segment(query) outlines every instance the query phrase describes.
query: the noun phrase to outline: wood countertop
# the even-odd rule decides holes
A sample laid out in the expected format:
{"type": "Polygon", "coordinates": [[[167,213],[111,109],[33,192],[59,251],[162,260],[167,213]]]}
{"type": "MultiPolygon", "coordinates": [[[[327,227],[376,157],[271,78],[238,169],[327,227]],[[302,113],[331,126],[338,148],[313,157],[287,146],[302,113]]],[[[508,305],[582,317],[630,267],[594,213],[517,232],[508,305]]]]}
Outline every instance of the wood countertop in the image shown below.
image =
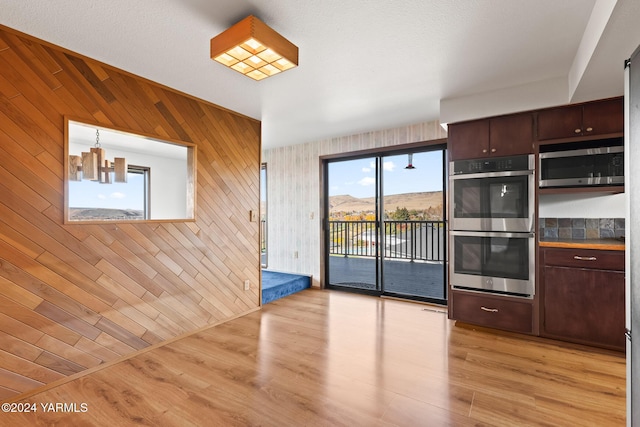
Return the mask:
{"type": "Polygon", "coordinates": [[[582,240],[562,239],[543,239],[539,241],[539,247],[564,248],[593,249],[598,250],[610,250],[625,251],[625,244],[624,240],[611,238],[607,239],[586,239],[582,240]]]}

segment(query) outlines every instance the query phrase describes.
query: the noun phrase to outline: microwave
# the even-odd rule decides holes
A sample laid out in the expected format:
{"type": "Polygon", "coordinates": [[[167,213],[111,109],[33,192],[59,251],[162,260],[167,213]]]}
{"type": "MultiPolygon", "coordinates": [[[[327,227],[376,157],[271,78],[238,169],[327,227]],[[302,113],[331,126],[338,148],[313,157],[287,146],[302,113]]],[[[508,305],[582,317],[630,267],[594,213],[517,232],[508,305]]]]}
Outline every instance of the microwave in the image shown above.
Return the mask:
{"type": "Polygon", "coordinates": [[[539,153],[539,188],[556,187],[578,187],[624,185],[624,146],[610,146],[573,150],[539,153]]]}

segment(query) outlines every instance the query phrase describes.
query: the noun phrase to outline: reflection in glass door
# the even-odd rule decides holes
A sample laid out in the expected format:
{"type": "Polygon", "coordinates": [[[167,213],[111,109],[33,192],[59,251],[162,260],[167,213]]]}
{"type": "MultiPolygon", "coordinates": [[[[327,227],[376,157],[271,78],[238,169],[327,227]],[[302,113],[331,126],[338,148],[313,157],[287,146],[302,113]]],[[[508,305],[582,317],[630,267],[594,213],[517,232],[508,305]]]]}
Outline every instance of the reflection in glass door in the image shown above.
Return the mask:
{"type": "Polygon", "coordinates": [[[355,289],[362,292],[443,303],[447,300],[445,273],[446,250],[444,213],[445,151],[441,146],[431,151],[416,152],[343,160],[334,160],[325,162],[326,192],[326,283],[328,287],[355,289]]]}

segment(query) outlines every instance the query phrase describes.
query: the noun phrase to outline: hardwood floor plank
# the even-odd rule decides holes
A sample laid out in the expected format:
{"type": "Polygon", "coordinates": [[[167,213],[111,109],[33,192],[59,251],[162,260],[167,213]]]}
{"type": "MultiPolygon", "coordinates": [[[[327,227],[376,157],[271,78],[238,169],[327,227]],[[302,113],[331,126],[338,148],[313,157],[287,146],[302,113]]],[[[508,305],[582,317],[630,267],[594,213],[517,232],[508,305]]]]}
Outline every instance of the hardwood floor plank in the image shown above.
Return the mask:
{"type": "MultiPolygon", "coordinates": [[[[478,425],[477,421],[471,420],[469,417],[431,405],[415,399],[401,395],[397,395],[391,403],[382,418],[383,421],[388,420],[390,425],[411,426],[453,426],[457,427],[474,426],[478,425]]],[[[486,423],[487,427],[494,424],[486,423]]]]}
{"type": "MultiPolygon", "coordinates": [[[[425,305],[333,291],[309,289],[265,305],[263,309],[141,353],[133,357],[28,398],[29,403],[56,400],[88,402],[90,411],[66,416],[65,422],[118,425],[136,424],[160,426],[218,425],[409,426],[423,425],[446,426],[510,426],[519,425],[542,426],[625,426],[625,366],[623,354],[514,334],[456,327],[442,312],[424,311],[425,305]]],[[[38,422],[44,425],[62,421],[61,414],[22,414],[16,422],[38,422]]],[[[108,348],[114,332],[98,338],[108,348]]]]}

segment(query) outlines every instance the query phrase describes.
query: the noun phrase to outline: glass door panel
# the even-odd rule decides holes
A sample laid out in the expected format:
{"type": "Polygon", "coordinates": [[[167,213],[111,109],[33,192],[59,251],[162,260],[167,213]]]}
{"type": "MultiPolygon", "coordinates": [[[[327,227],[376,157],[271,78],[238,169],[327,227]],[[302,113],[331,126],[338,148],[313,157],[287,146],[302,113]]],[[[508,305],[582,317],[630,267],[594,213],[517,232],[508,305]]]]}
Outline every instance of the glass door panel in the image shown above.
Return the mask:
{"type": "Polygon", "coordinates": [[[328,202],[327,245],[328,286],[345,287],[375,292],[380,292],[378,276],[379,245],[377,213],[378,197],[377,159],[373,157],[352,160],[330,161],[326,167],[328,202]]]}
{"type": "Polygon", "coordinates": [[[260,177],[260,240],[261,262],[261,268],[267,268],[267,194],[267,167],[266,163],[261,164],[260,177]]]}
{"type": "Polygon", "coordinates": [[[445,270],[445,238],[443,176],[444,178],[444,150],[433,151],[382,157],[382,201],[383,223],[381,227],[384,249],[382,256],[383,293],[441,301],[446,300],[445,270]]]}

